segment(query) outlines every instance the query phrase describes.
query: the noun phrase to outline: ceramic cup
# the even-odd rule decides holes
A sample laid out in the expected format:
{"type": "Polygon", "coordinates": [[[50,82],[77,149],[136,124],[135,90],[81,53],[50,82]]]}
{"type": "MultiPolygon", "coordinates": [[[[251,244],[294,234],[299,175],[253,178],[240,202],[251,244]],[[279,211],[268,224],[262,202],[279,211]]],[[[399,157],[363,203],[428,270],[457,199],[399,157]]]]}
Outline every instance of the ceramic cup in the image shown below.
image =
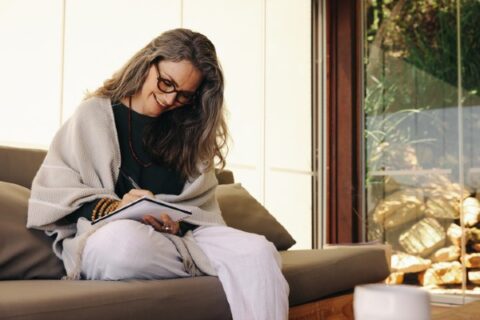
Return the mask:
{"type": "Polygon", "coordinates": [[[365,285],[356,286],[354,292],[354,315],[356,320],[429,320],[431,316],[430,309],[430,296],[428,292],[413,286],[403,285],[369,284],[365,285]]]}

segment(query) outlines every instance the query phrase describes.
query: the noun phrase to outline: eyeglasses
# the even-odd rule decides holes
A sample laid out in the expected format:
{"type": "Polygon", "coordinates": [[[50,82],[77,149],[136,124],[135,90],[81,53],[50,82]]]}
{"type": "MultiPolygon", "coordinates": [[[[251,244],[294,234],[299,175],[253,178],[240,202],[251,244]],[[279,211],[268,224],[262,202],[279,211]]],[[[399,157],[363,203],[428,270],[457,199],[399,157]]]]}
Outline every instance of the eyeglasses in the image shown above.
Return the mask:
{"type": "Polygon", "coordinates": [[[157,85],[158,89],[164,93],[171,93],[176,92],[175,100],[178,104],[182,105],[191,104],[195,99],[197,95],[197,92],[183,91],[177,90],[175,84],[171,80],[161,77],[160,72],[158,65],[154,63],[155,68],[157,72],[158,77],[157,78],[157,85]]]}

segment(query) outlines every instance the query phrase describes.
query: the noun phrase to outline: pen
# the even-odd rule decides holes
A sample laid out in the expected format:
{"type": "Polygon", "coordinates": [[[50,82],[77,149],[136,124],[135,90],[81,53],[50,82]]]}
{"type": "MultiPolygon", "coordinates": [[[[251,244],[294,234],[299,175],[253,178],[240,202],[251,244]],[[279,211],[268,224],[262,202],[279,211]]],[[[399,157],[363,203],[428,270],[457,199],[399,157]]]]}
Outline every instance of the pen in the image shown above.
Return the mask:
{"type": "Polygon", "coordinates": [[[133,188],[137,189],[141,189],[139,185],[135,182],[135,180],[128,175],[122,170],[120,168],[120,172],[128,181],[129,179],[129,181],[133,187],[133,188]]]}

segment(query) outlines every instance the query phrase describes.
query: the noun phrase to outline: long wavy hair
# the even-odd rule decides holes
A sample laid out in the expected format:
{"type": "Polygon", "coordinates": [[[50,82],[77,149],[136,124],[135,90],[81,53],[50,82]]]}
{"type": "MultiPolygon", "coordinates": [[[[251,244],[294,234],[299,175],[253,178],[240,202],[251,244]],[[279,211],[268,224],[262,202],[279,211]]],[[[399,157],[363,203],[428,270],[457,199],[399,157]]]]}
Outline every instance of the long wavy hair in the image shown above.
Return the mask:
{"type": "Polygon", "coordinates": [[[150,66],[162,60],[177,62],[184,60],[191,62],[202,74],[203,79],[197,91],[197,96],[192,104],[163,113],[148,126],[143,134],[143,140],[144,146],[155,162],[175,169],[185,178],[196,176],[200,164],[209,168],[216,165],[224,168],[228,134],[224,112],[224,80],[222,70],[217,57],[215,47],[207,37],[199,33],[186,29],[174,29],[163,33],[152,41],[137,53],[117,72],[100,87],[89,96],[108,97],[115,102],[134,95],[140,91],[147,77],[150,66]]]}

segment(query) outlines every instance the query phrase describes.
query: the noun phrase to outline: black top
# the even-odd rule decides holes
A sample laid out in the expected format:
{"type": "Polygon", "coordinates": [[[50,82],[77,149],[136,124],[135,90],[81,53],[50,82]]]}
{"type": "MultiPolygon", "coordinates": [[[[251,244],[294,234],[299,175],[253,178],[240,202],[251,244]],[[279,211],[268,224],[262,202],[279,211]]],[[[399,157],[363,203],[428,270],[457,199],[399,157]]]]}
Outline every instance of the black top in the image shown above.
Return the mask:
{"type": "MultiPolygon", "coordinates": [[[[155,163],[148,167],[144,167],[137,162],[132,155],[129,147],[128,118],[129,108],[120,102],[112,105],[119,144],[121,156],[121,165],[120,170],[133,179],[138,184],[140,188],[149,190],[154,194],[173,194],[177,195],[181,193],[185,182],[179,173],[169,168],[155,163]]],[[[132,145],[135,153],[142,163],[148,163],[153,161],[144,148],[142,139],[144,128],[155,119],[138,113],[132,110],[132,145]]],[[[93,208],[101,200],[99,199],[86,203],[71,214],[66,217],[69,222],[75,222],[81,217],[91,220],[93,208]]],[[[132,184],[124,175],[120,174],[115,186],[115,192],[120,199],[133,188],[132,184]]],[[[186,223],[183,223],[182,232],[184,229],[186,223]]]]}
{"type": "MultiPolygon", "coordinates": [[[[113,104],[113,109],[121,156],[121,170],[129,176],[143,189],[149,190],[154,194],[173,194],[177,195],[181,193],[185,182],[177,172],[169,168],[154,163],[150,166],[146,168],[135,161],[129,148],[128,125],[128,107],[121,104],[113,104]]],[[[142,163],[148,163],[153,161],[144,149],[142,139],[144,128],[156,119],[138,113],[132,110],[132,143],[135,153],[140,159],[142,163]]],[[[133,187],[126,177],[120,174],[115,187],[115,193],[121,198],[133,187]]]]}

